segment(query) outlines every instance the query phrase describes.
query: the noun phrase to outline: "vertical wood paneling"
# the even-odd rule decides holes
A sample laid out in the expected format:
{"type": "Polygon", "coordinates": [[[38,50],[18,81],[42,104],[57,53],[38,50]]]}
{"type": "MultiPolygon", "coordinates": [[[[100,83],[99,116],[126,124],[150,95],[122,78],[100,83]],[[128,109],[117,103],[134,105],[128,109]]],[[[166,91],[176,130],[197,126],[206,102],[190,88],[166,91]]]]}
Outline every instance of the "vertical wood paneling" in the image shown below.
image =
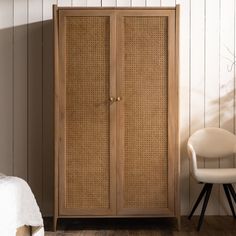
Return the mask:
{"type": "Polygon", "coordinates": [[[58,0],[57,3],[58,6],[72,6],[72,1],[74,0],[58,0]]]}
{"type": "MultiPolygon", "coordinates": [[[[220,16],[221,14],[220,35],[220,127],[229,130],[230,132],[234,132],[234,72],[234,68],[232,64],[234,60],[234,26],[233,21],[234,23],[234,0],[230,0],[226,1],[221,1],[221,9],[220,16]]],[[[226,198],[225,198],[223,189],[221,187],[221,193],[220,197],[225,204],[223,206],[221,203],[220,208],[221,214],[231,213],[226,198]]],[[[232,167],[234,163],[233,157],[228,159],[222,160],[220,162],[220,167],[232,167]]]]}
{"type": "Polygon", "coordinates": [[[176,5],[175,1],[177,0],[161,0],[161,6],[175,6],[176,5]]]}
{"type": "Polygon", "coordinates": [[[13,174],[26,180],[27,180],[27,0],[23,0],[19,1],[15,1],[14,4],[14,69],[13,67],[14,75],[14,113],[13,117],[14,121],[14,169],[13,174]]]}
{"type": "Polygon", "coordinates": [[[131,1],[133,0],[117,0],[117,6],[121,6],[119,7],[124,6],[131,6],[131,1]]]}
{"type": "MultiPolygon", "coordinates": [[[[219,37],[220,15],[220,0],[208,0],[205,2],[206,6],[205,12],[206,12],[205,20],[206,24],[205,37],[205,127],[219,127],[219,69],[215,69],[219,67],[219,37]],[[214,4],[214,8],[212,7],[214,4]]],[[[207,214],[219,215],[219,186],[217,185],[213,187],[211,196],[207,210],[207,214]]],[[[205,168],[219,168],[219,160],[217,159],[215,160],[205,160],[205,168]]]]}
{"type": "MultiPolygon", "coordinates": [[[[206,73],[205,94],[206,94],[205,101],[205,126],[215,127],[219,127],[219,68],[219,60],[219,35],[220,17],[219,0],[207,0],[206,3],[206,37],[205,35],[206,44],[205,46],[206,50],[205,55],[206,53],[205,69],[206,73]],[[214,3],[214,8],[211,7],[214,3]]],[[[214,167],[218,167],[218,160],[217,163],[214,167]]],[[[207,167],[207,160],[205,163],[207,167]]]]}
{"type": "MultiPolygon", "coordinates": [[[[221,0],[221,13],[220,36],[220,126],[223,128],[233,132],[234,126],[234,108],[233,110],[234,102],[234,69],[233,65],[234,59],[234,24],[233,26],[234,18],[234,0],[229,0],[226,2],[221,0]]],[[[221,165],[225,164],[221,160],[221,165]]],[[[228,164],[232,164],[231,160],[228,164]]]]}
{"type": "Polygon", "coordinates": [[[100,7],[102,3],[101,1],[103,0],[87,0],[87,4],[88,8],[90,6],[99,6],[100,7]]]}
{"type": "Polygon", "coordinates": [[[132,0],[131,3],[133,7],[144,6],[145,6],[146,2],[146,0],[132,0]]]}
{"type": "MultiPolygon", "coordinates": [[[[191,0],[191,46],[190,69],[190,86],[191,90],[190,105],[190,132],[191,134],[197,130],[204,127],[204,114],[205,78],[205,25],[205,0],[191,0]]],[[[190,175],[190,207],[197,197],[202,187],[202,185],[197,184],[195,180],[190,175]]],[[[204,166],[204,161],[199,161],[198,164],[199,168],[204,166]]]]}
{"type": "Polygon", "coordinates": [[[147,6],[160,6],[161,2],[161,0],[146,0],[147,4],[147,6]]]}
{"type": "Polygon", "coordinates": [[[0,74],[1,72],[0,79],[0,134],[0,172],[7,174],[13,174],[13,0],[2,0],[0,3],[0,74]]]}
{"type": "Polygon", "coordinates": [[[181,210],[182,214],[188,214],[189,210],[189,161],[186,147],[187,141],[189,137],[189,103],[190,95],[189,90],[190,82],[189,84],[190,66],[189,68],[190,62],[190,5],[190,1],[180,0],[176,2],[181,5],[180,14],[180,43],[179,47],[180,55],[180,76],[179,74],[180,82],[179,80],[180,86],[180,134],[181,156],[180,154],[181,160],[181,172],[180,170],[181,175],[180,179],[181,185],[181,210]]]}
{"type": "Polygon", "coordinates": [[[87,0],[73,0],[72,3],[73,6],[86,6],[87,4],[87,0]]]}
{"type": "Polygon", "coordinates": [[[116,5],[116,1],[118,0],[102,0],[102,6],[104,6],[102,7],[111,6],[115,7],[116,5]]]}
{"type": "Polygon", "coordinates": [[[31,187],[35,195],[40,207],[42,207],[42,200],[43,184],[42,177],[43,171],[42,148],[43,147],[42,142],[42,117],[43,113],[42,106],[42,43],[42,1],[36,0],[32,0],[28,2],[28,180],[31,187]]]}
{"type": "Polygon", "coordinates": [[[57,4],[55,0],[44,0],[43,3],[43,66],[43,151],[42,155],[43,161],[43,211],[44,215],[49,215],[53,210],[53,173],[54,166],[53,149],[54,141],[53,143],[54,121],[54,113],[53,115],[54,107],[54,95],[53,83],[54,85],[53,76],[53,37],[52,33],[53,31],[52,12],[51,8],[53,4],[57,4]]]}

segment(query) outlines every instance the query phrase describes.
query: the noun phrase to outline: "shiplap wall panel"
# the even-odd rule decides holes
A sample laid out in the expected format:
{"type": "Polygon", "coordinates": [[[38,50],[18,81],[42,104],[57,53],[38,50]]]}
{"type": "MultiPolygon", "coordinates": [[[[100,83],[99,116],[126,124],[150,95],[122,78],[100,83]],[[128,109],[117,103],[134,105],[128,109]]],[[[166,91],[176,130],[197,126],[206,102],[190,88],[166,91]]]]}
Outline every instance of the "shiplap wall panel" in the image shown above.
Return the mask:
{"type": "Polygon", "coordinates": [[[161,0],[161,6],[168,6],[166,7],[171,6],[175,6],[176,5],[175,0],[161,0]]]}
{"type": "Polygon", "coordinates": [[[105,7],[110,7],[108,6],[115,7],[116,5],[116,0],[102,0],[102,6],[105,7]]]}
{"type": "Polygon", "coordinates": [[[179,47],[180,57],[180,73],[179,75],[180,79],[179,83],[180,91],[180,138],[181,152],[180,156],[181,160],[181,172],[180,170],[181,176],[181,210],[182,214],[188,214],[189,210],[189,161],[186,146],[189,135],[190,130],[189,129],[189,122],[190,90],[189,91],[190,85],[190,79],[189,81],[190,75],[190,1],[182,0],[178,0],[177,3],[181,5],[180,14],[180,43],[179,47]]]}
{"type": "Polygon", "coordinates": [[[133,0],[117,0],[117,6],[121,6],[120,7],[125,6],[128,7],[126,6],[131,6],[131,1],[133,0]]]}
{"type": "MultiPolygon", "coordinates": [[[[233,24],[235,15],[234,6],[235,3],[234,0],[230,0],[226,1],[221,1],[221,9],[220,13],[221,17],[220,30],[220,102],[219,100],[220,108],[220,127],[229,130],[230,132],[234,132],[234,88],[235,82],[234,71],[234,67],[231,65],[234,61],[234,53],[235,49],[234,40],[234,26],[233,24]]],[[[221,196],[221,202],[224,202],[225,204],[221,204],[220,207],[221,214],[231,213],[223,190],[221,187],[220,198],[221,196]]],[[[220,167],[232,167],[234,163],[233,157],[228,159],[220,160],[220,167]]]]}
{"type": "Polygon", "coordinates": [[[147,6],[154,6],[152,7],[156,6],[159,7],[161,3],[161,0],[146,0],[147,4],[147,6]]]}
{"type": "Polygon", "coordinates": [[[1,110],[0,117],[0,162],[0,172],[7,174],[13,174],[13,89],[12,91],[13,85],[13,0],[6,0],[4,1],[0,1],[0,64],[0,112],[1,110]]]}
{"type": "Polygon", "coordinates": [[[53,188],[52,188],[54,181],[53,182],[54,177],[53,173],[54,165],[54,147],[53,149],[54,141],[54,130],[53,126],[54,122],[54,91],[53,68],[53,31],[52,12],[51,5],[56,4],[56,0],[44,0],[43,5],[43,32],[42,30],[43,36],[43,85],[43,134],[43,151],[42,155],[43,163],[43,196],[42,194],[43,200],[43,211],[45,215],[49,215],[53,210],[53,205],[51,204],[53,201],[53,188]]]}
{"type": "MultiPolygon", "coordinates": [[[[191,20],[191,33],[191,50],[190,67],[191,71],[190,76],[190,86],[191,92],[190,101],[191,105],[190,110],[190,132],[191,134],[197,130],[204,127],[205,120],[204,116],[205,88],[205,52],[205,0],[191,0],[191,20]]],[[[202,187],[202,186],[196,183],[195,178],[194,180],[190,174],[190,207],[194,203],[202,187]]],[[[204,167],[204,161],[198,161],[198,167],[204,167]]],[[[199,209],[195,212],[199,214],[199,209]]]]}
{"type": "Polygon", "coordinates": [[[87,5],[87,0],[73,0],[72,2],[72,6],[83,6],[83,7],[87,5]]]}
{"type": "Polygon", "coordinates": [[[42,179],[43,171],[43,159],[42,154],[43,150],[42,139],[43,139],[42,132],[42,118],[43,114],[42,103],[42,49],[42,35],[42,1],[36,0],[32,0],[28,2],[28,180],[30,184],[40,206],[42,207],[43,183],[42,179]]]}
{"type": "MultiPolygon", "coordinates": [[[[0,107],[1,111],[0,120],[0,163],[1,167],[0,172],[16,175],[27,179],[35,195],[44,215],[51,215],[53,206],[53,139],[53,109],[53,91],[52,64],[53,60],[52,51],[52,4],[56,3],[60,6],[169,6],[175,5],[175,0],[63,0],[8,0],[0,2],[0,107]]],[[[180,3],[180,109],[181,121],[180,125],[181,145],[181,192],[182,214],[187,214],[191,206],[198,195],[201,187],[189,176],[189,163],[186,151],[186,143],[189,135],[198,129],[207,126],[220,126],[233,132],[235,128],[235,65],[230,72],[229,69],[235,58],[235,14],[236,10],[235,0],[176,0],[176,3],[180,3]]],[[[224,197],[221,192],[213,199],[208,208],[208,214],[226,214],[230,213],[224,197]],[[217,202],[218,195],[224,204],[217,202]]],[[[219,166],[233,166],[233,158],[226,161],[220,161],[219,166]]],[[[201,161],[200,166],[215,166],[218,164],[201,161]]]]}
{"type": "Polygon", "coordinates": [[[132,7],[138,7],[145,6],[146,3],[145,0],[133,0],[131,1],[132,7]]]}
{"type": "MultiPolygon", "coordinates": [[[[219,59],[220,50],[219,44],[220,41],[219,36],[220,14],[220,0],[209,0],[205,2],[205,127],[219,127],[219,68],[219,59]],[[212,7],[214,4],[214,8],[212,7]]],[[[206,213],[212,215],[219,215],[219,185],[214,185],[212,191],[211,198],[210,198],[208,207],[206,213]]],[[[213,160],[205,160],[205,168],[215,168],[219,167],[219,159],[213,160]]]]}
{"type": "Polygon", "coordinates": [[[27,180],[27,130],[27,65],[27,7],[27,0],[14,1],[14,40],[13,45],[14,55],[13,62],[14,66],[13,70],[14,76],[14,85],[13,89],[14,99],[14,108],[13,113],[14,125],[13,123],[14,131],[13,145],[14,155],[14,165],[13,174],[26,180],[27,180]]]}
{"type": "Polygon", "coordinates": [[[101,0],[87,0],[87,6],[89,7],[93,6],[94,8],[95,6],[100,7],[102,6],[102,4],[101,0]]]}
{"type": "Polygon", "coordinates": [[[72,6],[72,0],[57,0],[57,5],[60,6],[72,6]]]}

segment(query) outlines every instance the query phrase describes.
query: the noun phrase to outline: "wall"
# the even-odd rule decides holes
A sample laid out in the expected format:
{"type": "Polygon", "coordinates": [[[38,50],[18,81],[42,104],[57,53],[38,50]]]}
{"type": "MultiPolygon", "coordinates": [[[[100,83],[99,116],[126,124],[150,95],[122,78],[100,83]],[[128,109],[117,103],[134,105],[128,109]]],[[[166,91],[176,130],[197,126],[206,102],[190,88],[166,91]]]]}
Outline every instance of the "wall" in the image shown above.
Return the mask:
{"type": "MultiPolygon", "coordinates": [[[[235,67],[233,63],[235,58],[235,45],[236,37],[235,10],[236,4],[234,0],[101,0],[1,0],[0,4],[0,135],[0,172],[21,177],[27,180],[31,186],[44,215],[52,215],[53,199],[53,105],[52,20],[52,4],[75,6],[173,6],[177,3],[181,5],[180,34],[180,72],[181,156],[181,180],[182,188],[181,192],[182,214],[187,214],[190,207],[199,192],[199,187],[189,174],[189,164],[185,149],[187,137],[196,130],[205,126],[219,126],[234,132],[235,128],[235,67]]],[[[216,185],[206,214],[228,214],[229,210],[221,189],[216,185]]],[[[233,157],[226,161],[208,161],[202,160],[199,164],[203,167],[224,167],[236,165],[236,161],[233,157]]]]}

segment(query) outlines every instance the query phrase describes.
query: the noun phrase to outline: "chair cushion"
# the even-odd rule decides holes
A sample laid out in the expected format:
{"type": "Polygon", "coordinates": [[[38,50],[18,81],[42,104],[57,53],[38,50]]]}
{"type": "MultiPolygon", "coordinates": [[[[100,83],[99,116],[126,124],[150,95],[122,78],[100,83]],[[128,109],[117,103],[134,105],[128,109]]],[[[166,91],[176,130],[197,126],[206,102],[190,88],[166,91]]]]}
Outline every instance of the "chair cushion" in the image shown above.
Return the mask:
{"type": "Polygon", "coordinates": [[[198,169],[197,169],[195,173],[195,177],[197,181],[205,183],[216,183],[223,184],[232,183],[236,183],[236,168],[220,168],[216,169],[202,168],[198,169]]]}

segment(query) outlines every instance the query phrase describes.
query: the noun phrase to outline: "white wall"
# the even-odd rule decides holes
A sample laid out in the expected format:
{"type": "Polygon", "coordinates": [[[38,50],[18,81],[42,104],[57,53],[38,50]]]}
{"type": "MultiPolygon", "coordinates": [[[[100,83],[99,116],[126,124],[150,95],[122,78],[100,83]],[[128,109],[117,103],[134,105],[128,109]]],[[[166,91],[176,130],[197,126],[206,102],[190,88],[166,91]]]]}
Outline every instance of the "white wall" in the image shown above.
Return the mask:
{"type": "MultiPolygon", "coordinates": [[[[0,0],[0,7],[0,140],[0,171],[5,173],[22,177],[29,182],[45,215],[52,215],[53,199],[53,103],[52,40],[52,4],[57,4],[61,6],[167,6],[181,5],[180,31],[180,76],[181,152],[182,214],[186,214],[199,192],[199,187],[189,175],[189,165],[185,148],[187,137],[196,130],[205,126],[213,126],[225,128],[235,133],[235,67],[233,63],[235,55],[236,28],[236,5],[235,0],[102,0],[0,0]]],[[[230,212],[221,189],[215,186],[207,214],[226,214],[230,212]]],[[[236,165],[236,161],[233,157],[227,161],[203,161],[199,164],[204,167],[224,167],[236,165]]]]}

